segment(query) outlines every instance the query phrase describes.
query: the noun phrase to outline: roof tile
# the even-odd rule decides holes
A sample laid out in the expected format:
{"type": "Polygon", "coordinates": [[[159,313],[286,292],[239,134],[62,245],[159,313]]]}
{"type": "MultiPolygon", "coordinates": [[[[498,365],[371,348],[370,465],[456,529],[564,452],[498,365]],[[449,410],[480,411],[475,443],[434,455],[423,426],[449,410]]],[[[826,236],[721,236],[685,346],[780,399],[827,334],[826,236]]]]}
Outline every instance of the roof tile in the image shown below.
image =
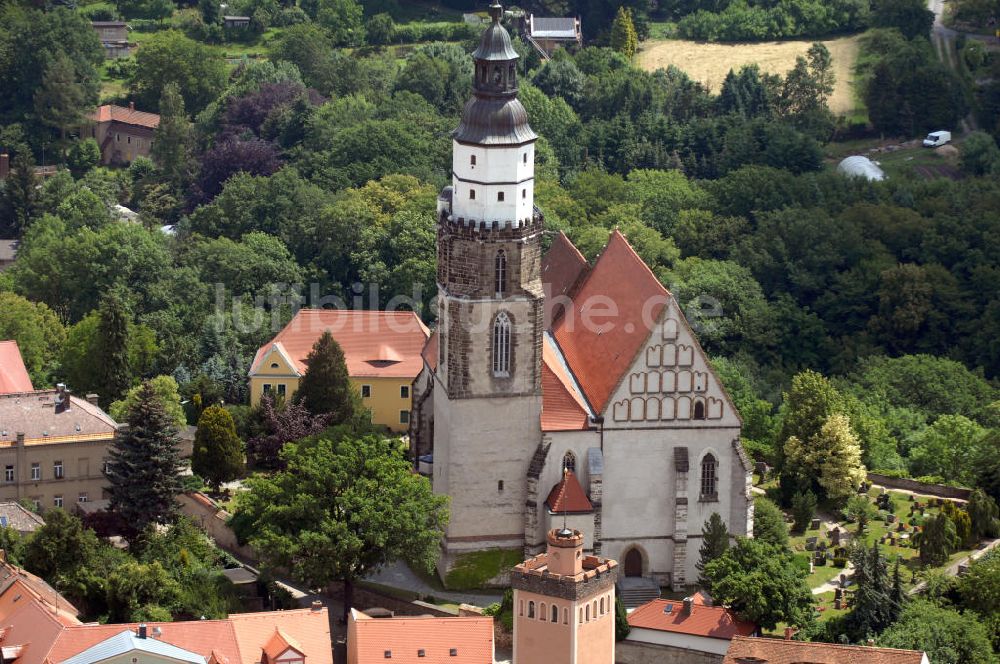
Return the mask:
{"type": "Polygon", "coordinates": [[[13,340],[6,341],[0,341],[0,394],[19,392],[29,392],[34,390],[17,342],[13,340]]]}
{"type": "Polygon", "coordinates": [[[352,619],[354,623],[354,643],[348,646],[357,650],[357,664],[382,664],[387,661],[385,653],[391,651],[391,661],[395,664],[426,664],[430,662],[446,662],[450,664],[494,664],[493,618],[472,616],[464,617],[400,617],[375,619],[352,609],[352,619]],[[455,655],[449,653],[454,649],[455,655]]]}
{"type": "Polygon", "coordinates": [[[728,651],[723,664],[748,664],[752,662],[759,664],[795,664],[806,662],[813,664],[920,664],[923,660],[923,653],[918,651],[862,646],[853,646],[814,642],[807,642],[770,638],[749,638],[742,636],[732,638],[728,651]]]}
{"type": "Polygon", "coordinates": [[[738,619],[735,613],[723,607],[714,607],[695,603],[690,614],[685,615],[683,601],[655,599],[637,608],[627,617],[630,627],[728,640],[740,635],[747,636],[757,631],[757,627],[752,623],[738,619]],[[672,610],[666,613],[668,605],[672,610]]]}
{"type": "Polygon", "coordinates": [[[593,505],[588,498],[573,471],[565,468],[562,480],[553,487],[546,500],[546,505],[551,513],[557,514],[562,513],[589,513],[594,511],[593,505]]]}
{"type": "Polygon", "coordinates": [[[160,116],[157,114],[133,110],[127,107],[123,107],[115,105],[104,105],[97,108],[95,112],[91,115],[91,119],[97,123],[110,122],[115,122],[154,129],[158,127],[160,122],[160,116]]]}

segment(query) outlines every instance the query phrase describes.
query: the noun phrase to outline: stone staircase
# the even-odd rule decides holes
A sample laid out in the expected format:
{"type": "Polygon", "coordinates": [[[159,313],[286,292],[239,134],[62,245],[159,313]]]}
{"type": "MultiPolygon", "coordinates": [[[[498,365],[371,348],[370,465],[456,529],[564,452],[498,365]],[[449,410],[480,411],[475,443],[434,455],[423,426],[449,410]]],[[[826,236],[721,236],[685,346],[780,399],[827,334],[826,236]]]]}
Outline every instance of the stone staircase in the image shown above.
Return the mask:
{"type": "Polygon", "coordinates": [[[617,589],[618,596],[621,597],[623,603],[626,609],[631,609],[642,605],[654,599],[660,598],[660,588],[653,580],[645,578],[635,577],[626,577],[619,581],[617,589]]]}

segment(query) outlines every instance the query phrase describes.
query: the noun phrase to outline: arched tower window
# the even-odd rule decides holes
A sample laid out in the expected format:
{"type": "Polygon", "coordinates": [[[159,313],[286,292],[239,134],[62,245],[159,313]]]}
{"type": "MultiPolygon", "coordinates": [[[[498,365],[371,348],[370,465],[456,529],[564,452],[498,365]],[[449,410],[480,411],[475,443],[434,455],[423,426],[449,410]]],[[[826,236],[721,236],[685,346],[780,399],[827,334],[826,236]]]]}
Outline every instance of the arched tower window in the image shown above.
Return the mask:
{"type": "Polygon", "coordinates": [[[506,312],[500,312],[497,316],[493,328],[493,370],[494,376],[501,377],[508,377],[510,374],[510,361],[511,325],[509,317],[506,312]]]}
{"type": "Polygon", "coordinates": [[[700,494],[703,499],[715,499],[717,494],[716,480],[717,462],[713,455],[709,453],[702,459],[701,466],[701,487],[700,494]]]}
{"type": "Polygon", "coordinates": [[[562,465],[564,470],[568,470],[576,474],[576,459],[575,454],[571,451],[567,451],[564,456],[562,465]]]}
{"type": "Polygon", "coordinates": [[[507,261],[505,251],[501,248],[497,253],[495,259],[495,293],[498,295],[503,295],[506,289],[506,281],[507,261]]]}
{"type": "Polygon", "coordinates": [[[551,623],[558,623],[558,606],[553,604],[551,608],[551,623]]]}
{"type": "Polygon", "coordinates": [[[699,399],[695,401],[694,405],[693,414],[693,419],[702,420],[706,418],[705,411],[705,402],[699,399]]]}
{"type": "Polygon", "coordinates": [[[529,601],[528,604],[528,618],[535,618],[535,605],[534,601],[529,601]]]}

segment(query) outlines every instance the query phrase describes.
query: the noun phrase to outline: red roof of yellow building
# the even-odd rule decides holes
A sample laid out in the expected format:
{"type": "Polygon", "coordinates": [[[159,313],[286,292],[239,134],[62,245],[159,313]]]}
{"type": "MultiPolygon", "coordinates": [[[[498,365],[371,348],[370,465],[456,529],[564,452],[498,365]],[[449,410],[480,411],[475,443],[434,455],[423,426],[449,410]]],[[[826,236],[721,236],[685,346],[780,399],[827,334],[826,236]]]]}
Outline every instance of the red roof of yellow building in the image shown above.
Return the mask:
{"type": "Polygon", "coordinates": [[[265,358],[270,356],[272,350],[280,353],[289,360],[300,375],[306,372],[305,360],[315,343],[325,331],[329,331],[343,350],[348,373],[352,377],[415,378],[423,366],[422,352],[429,335],[428,329],[413,311],[383,311],[316,309],[303,309],[270,341],[258,350],[250,370],[252,376],[262,369],[265,358]]]}
{"type": "Polygon", "coordinates": [[[18,345],[16,341],[0,341],[0,394],[34,391],[18,345]]]}

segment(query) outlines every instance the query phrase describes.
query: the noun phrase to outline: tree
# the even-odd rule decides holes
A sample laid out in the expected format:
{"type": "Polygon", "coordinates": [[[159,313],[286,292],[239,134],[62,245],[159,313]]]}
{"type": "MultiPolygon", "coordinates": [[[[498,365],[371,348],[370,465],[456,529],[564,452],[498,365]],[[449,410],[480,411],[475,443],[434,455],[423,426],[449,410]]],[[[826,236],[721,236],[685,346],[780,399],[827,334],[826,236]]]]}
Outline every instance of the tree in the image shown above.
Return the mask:
{"type": "Polygon", "coordinates": [[[1000,171],[1000,150],[995,139],[990,134],[980,131],[970,133],[960,145],[960,157],[959,161],[962,172],[974,176],[981,176],[1000,171]]]}
{"type": "MultiPolygon", "coordinates": [[[[153,378],[148,381],[175,428],[179,429],[185,426],[187,421],[179,392],[178,385],[174,377],[162,375],[153,378]]],[[[130,389],[123,399],[112,403],[107,412],[118,422],[125,422],[129,412],[135,407],[139,400],[139,396],[143,389],[143,384],[130,389]]]]}
{"type": "Polygon", "coordinates": [[[116,622],[168,621],[172,619],[172,610],[179,601],[181,593],[181,588],[177,581],[164,569],[160,562],[154,561],[147,565],[136,562],[130,562],[116,569],[108,578],[107,600],[109,609],[109,620],[116,622]]]}
{"type": "Polygon", "coordinates": [[[199,0],[197,4],[203,20],[206,25],[215,25],[221,22],[220,6],[218,0],[199,0]]]}
{"type": "Polygon", "coordinates": [[[396,33],[395,24],[391,15],[385,12],[381,12],[370,17],[365,24],[365,30],[369,43],[376,45],[384,45],[392,43],[396,33]]]}
{"type": "Polygon", "coordinates": [[[67,156],[67,165],[74,177],[79,179],[99,164],[101,159],[100,147],[94,138],[87,138],[75,141],[67,156]]]}
{"type": "Polygon", "coordinates": [[[844,517],[850,522],[858,524],[858,530],[859,534],[863,532],[867,524],[876,513],[876,509],[866,495],[853,495],[847,499],[843,512],[844,517]]]}
{"type": "Polygon", "coordinates": [[[922,0],[881,0],[873,4],[872,21],[874,27],[885,28],[896,28],[908,39],[913,39],[917,37],[929,37],[934,21],[934,14],[922,0]]]}
{"type": "MultiPolygon", "coordinates": [[[[91,312],[76,324],[70,327],[65,336],[65,341],[56,353],[60,366],[60,374],[70,388],[78,393],[99,392],[104,388],[99,381],[101,374],[100,359],[103,355],[102,347],[106,342],[100,333],[101,313],[98,309],[91,312]]],[[[127,333],[127,348],[129,375],[128,385],[132,385],[143,375],[150,373],[158,351],[155,333],[145,325],[138,325],[129,321],[127,333]]]]}
{"type": "Polygon", "coordinates": [[[935,475],[950,481],[969,484],[973,481],[977,470],[975,465],[980,457],[980,450],[985,444],[986,430],[975,422],[961,415],[942,415],[928,428],[912,437],[910,444],[910,466],[915,475],[935,475]]]}
{"type": "Polygon", "coordinates": [[[107,408],[111,402],[123,396],[131,385],[132,376],[130,371],[128,350],[129,314],[124,298],[120,293],[113,291],[106,296],[102,302],[98,327],[97,365],[99,391],[102,407],[107,408]]]}
{"type": "Polygon", "coordinates": [[[222,483],[236,479],[242,475],[245,467],[242,443],[236,433],[234,421],[230,413],[223,406],[215,405],[205,409],[198,421],[197,429],[192,457],[192,471],[204,478],[217,493],[222,483]]]}
{"type": "Polygon", "coordinates": [[[312,415],[329,415],[329,424],[338,424],[351,421],[359,409],[359,398],[349,379],[342,349],[329,331],[325,331],[314,345],[304,362],[307,368],[301,380],[295,396],[296,402],[301,403],[312,415]]]}
{"type": "Polygon", "coordinates": [[[278,150],[273,143],[256,138],[244,140],[232,138],[216,144],[202,155],[196,187],[199,202],[209,202],[221,191],[225,182],[236,173],[242,172],[252,175],[268,176],[277,171],[281,164],[278,150]]]}
{"type": "Polygon", "coordinates": [[[953,522],[943,513],[928,517],[921,531],[914,536],[919,547],[919,557],[922,564],[929,567],[939,566],[946,562],[949,555],[959,543],[957,533],[953,522]]]}
{"type": "Polygon", "coordinates": [[[1000,556],[996,553],[992,552],[971,563],[967,572],[958,578],[957,587],[962,606],[974,610],[985,619],[1000,614],[1000,556]]]}
{"type": "Polygon", "coordinates": [[[238,494],[234,522],[246,524],[242,531],[269,566],[287,568],[293,577],[313,588],[323,588],[336,580],[345,583],[344,616],[352,604],[353,583],[399,558],[430,571],[435,563],[448,518],[447,497],[434,494],[428,480],[415,474],[396,441],[370,436],[355,439],[346,435],[335,439],[324,438],[285,445],[281,455],[288,468],[269,477],[255,475],[244,483],[248,491],[238,494]]]}
{"type": "Polygon", "coordinates": [[[276,403],[272,395],[267,393],[262,399],[260,405],[260,434],[248,440],[247,447],[249,460],[255,468],[278,469],[282,468],[280,453],[285,444],[317,434],[326,427],[327,415],[313,416],[302,403],[294,402],[276,403]]]}
{"type": "Polygon", "coordinates": [[[861,451],[860,444],[850,427],[850,421],[846,415],[834,414],[827,419],[818,433],[804,443],[794,435],[785,442],[786,471],[802,478],[814,478],[826,497],[841,503],[852,497],[865,478],[865,469],[861,462],[861,451]]]}
{"type": "Polygon", "coordinates": [[[158,112],[160,99],[168,83],[175,83],[188,113],[197,114],[224,90],[227,75],[224,61],[218,52],[185,36],[179,32],[171,30],[152,34],[136,55],[136,70],[129,82],[130,92],[139,107],[158,112]]]}
{"type": "Polygon", "coordinates": [[[996,537],[1000,531],[1000,510],[995,500],[981,489],[977,487],[970,496],[967,505],[967,511],[971,521],[971,526],[973,534],[977,539],[989,537],[996,537]]]}
{"type": "Polygon", "coordinates": [[[755,501],[753,535],[755,539],[780,547],[788,547],[788,531],[783,514],[775,503],[763,497],[757,497],[755,501]]]}
{"type": "Polygon", "coordinates": [[[69,579],[81,566],[86,566],[93,557],[98,546],[98,541],[93,531],[85,529],[80,519],[59,508],[45,511],[45,525],[31,535],[26,544],[24,553],[25,569],[46,579],[69,579]]]}
{"type": "Polygon", "coordinates": [[[88,102],[86,90],[77,80],[74,64],[64,53],[59,51],[46,67],[42,79],[42,84],[34,94],[35,112],[42,123],[59,131],[61,145],[65,142],[67,131],[80,125],[88,102]]]}
{"type": "MultiPolygon", "coordinates": [[[[171,81],[164,86],[160,100],[160,123],[155,130],[150,150],[151,156],[173,188],[178,191],[189,179],[191,168],[190,154],[192,131],[184,107],[184,100],[180,93],[180,88],[176,82],[171,81]]],[[[217,4],[216,0],[211,0],[211,4],[217,4]]]]}
{"type": "Polygon", "coordinates": [[[363,8],[354,0],[318,0],[318,9],[316,15],[316,22],[326,30],[334,46],[358,46],[363,44],[365,40],[365,32],[363,22],[363,8]]]}
{"type": "Polygon", "coordinates": [[[702,544],[700,548],[700,559],[696,564],[699,574],[698,583],[710,591],[711,590],[704,572],[705,565],[718,558],[728,550],[730,537],[726,526],[718,512],[713,512],[708,520],[703,524],[702,533],[702,544]]]}
{"type": "Polygon", "coordinates": [[[128,428],[115,439],[109,451],[106,475],[109,481],[110,508],[121,515],[132,530],[130,534],[133,538],[144,531],[149,524],[164,524],[170,520],[175,510],[175,498],[181,489],[179,477],[181,466],[177,444],[177,431],[152,385],[147,380],[139,391],[138,399],[128,415],[128,428]]]}
{"type": "Polygon", "coordinates": [[[781,413],[782,417],[782,424],[778,439],[783,443],[793,436],[801,440],[810,440],[819,433],[829,416],[842,410],[843,398],[829,380],[815,371],[807,370],[795,375],[792,379],[791,388],[783,397],[781,413]]]}
{"type": "Polygon", "coordinates": [[[816,510],[817,502],[815,494],[808,489],[804,491],[796,492],[792,499],[793,529],[795,532],[802,533],[808,528],[814,516],[816,510]]]}
{"type": "Polygon", "coordinates": [[[632,12],[630,8],[620,6],[611,27],[610,41],[610,45],[612,49],[630,59],[634,57],[636,51],[638,46],[638,38],[633,20],[632,12]]]}
{"type": "Polygon", "coordinates": [[[0,311],[4,312],[0,319],[0,339],[16,341],[26,368],[34,385],[38,387],[51,384],[51,379],[59,351],[66,338],[66,331],[56,314],[44,304],[32,302],[10,292],[0,292],[0,311]]]}
{"type": "Polygon", "coordinates": [[[852,550],[851,559],[855,569],[854,580],[856,587],[851,611],[848,615],[846,624],[856,640],[879,634],[893,623],[900,608],[895,606],[891,596],[893,591],[888,573],[888,565],[876,542],[869,548],[859,545],[852,550]]]}
{"type": "Polygon", "coordinates": [[[780,623],[806,628],[813,624],[813,596],[805,580],[805,573],[792,561],[790,553],[786,548],[753,539],[737,538],[737,543],[722,556],[705,566],[704,574],[710,580],[714,602],[734,609],[744,619],[756,623],[763,629],[772,630],[780,623]]]}
{"type": "Polygon", "coordinates": [[[6,225],[15,236],[22,236],[35,214],[38,196],[37,188],[38,184],[34,169],[36,164],[30,151],[26,148],[16,152],[10,162],[10,173],[2,190],[3,196],[3,209],[6,225]]]}
{"type": "Polygon", "coordinates": [[[956,664],[985,664],[995,660],[986,627],[969,612],[961,613],[955,610],[938,606],[926,600],[915,600],[904,609],[898,622],[887,629],[878,639],[878,646],[923,651],[931,662],[950,662],[956,664]]]}
{"type": "Polygon", "coordinates": [[[615,641],[623,641],[630,633],[631,627],[628,623],[627,615],[627,611],[623,603],[620,595],[616,595],[615,602],[615,641]]]}

